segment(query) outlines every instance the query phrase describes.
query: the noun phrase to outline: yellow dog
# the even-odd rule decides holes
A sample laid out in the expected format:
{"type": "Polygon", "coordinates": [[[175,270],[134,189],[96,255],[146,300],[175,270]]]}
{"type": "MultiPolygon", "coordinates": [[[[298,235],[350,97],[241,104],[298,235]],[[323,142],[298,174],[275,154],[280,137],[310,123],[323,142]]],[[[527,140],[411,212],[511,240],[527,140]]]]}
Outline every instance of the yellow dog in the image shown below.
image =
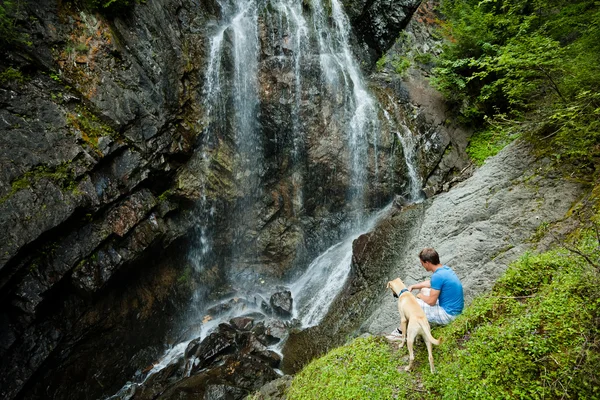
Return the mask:
{"type": "Polygon", "coordinates": [[[417,335],[421,335],[427,347],[431,373],[435,373],[434,363],[432,353],[432,344],[439,345],[441,341],[434,338],[430,332],[430,326],[424,312],[416,300],[415,296],[406,289],[405,285],[401,279],[398,278],[388,282],[387,286],[398,298],[397,304],[400,316],[400,329],[403,334],[401,342],[399,347],[403,347],[405,340],[409,351],[409,365],[405,367],[406,372],[410,370],[414,360],[413,345],[417,335]]]}

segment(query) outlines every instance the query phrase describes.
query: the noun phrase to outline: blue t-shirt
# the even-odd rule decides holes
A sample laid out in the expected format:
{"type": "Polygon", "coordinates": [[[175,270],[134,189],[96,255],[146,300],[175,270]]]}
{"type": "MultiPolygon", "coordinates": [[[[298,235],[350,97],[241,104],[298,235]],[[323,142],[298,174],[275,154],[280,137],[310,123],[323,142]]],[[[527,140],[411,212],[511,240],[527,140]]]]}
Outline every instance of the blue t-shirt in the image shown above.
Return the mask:
{"type": "Polygon", "coordinates": [[[449,314],[454,316],[459,314],[463,311],[464,305],[464,297],[462,284],[453,270],[449,266],[444,265],[433,273],[430,280],[431,288],[440,291],[439,298],[439,305],[449,314]]]}

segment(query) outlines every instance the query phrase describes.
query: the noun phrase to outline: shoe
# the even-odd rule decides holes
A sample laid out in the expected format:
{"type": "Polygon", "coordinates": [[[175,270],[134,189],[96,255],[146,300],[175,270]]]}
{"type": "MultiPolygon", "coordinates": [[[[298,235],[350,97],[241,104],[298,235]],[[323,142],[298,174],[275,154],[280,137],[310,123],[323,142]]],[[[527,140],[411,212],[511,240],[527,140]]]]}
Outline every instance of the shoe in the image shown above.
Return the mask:
{"type": "Polygon", "coordinates": [[[403,339],[403,335],[400,329],[398,328],[396,328],[393,332],[388,335],[384,336],[389,340],[392,341],[398,341],[403,339]]]}

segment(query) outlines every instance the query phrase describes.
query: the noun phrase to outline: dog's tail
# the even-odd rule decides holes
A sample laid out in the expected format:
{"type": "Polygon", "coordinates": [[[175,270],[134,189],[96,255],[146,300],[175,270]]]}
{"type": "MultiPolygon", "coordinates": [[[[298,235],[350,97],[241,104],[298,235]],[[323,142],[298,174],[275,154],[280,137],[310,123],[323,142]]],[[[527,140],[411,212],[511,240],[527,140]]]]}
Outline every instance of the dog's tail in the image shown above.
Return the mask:
{"type": "Polygon", "coordinates": [[[438,345],[442,342],[442,339],[436,339],[431,335],[429,323],[425,320],[426,321],[419,321],[419,322],[424,333],[428,341],[437,346],[438,345]]]}

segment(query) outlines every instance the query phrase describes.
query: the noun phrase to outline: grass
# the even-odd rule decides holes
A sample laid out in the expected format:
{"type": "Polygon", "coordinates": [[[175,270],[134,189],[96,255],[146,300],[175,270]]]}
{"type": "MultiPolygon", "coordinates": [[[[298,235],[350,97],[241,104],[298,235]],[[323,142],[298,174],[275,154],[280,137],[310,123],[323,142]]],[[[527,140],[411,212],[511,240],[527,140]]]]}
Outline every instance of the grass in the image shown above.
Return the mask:
{"type": "Polygon", "coordinates": [[[381,337],[359,338],[310,363],[293,379],[288,399],[558,399],[600,399],[600,378],[597,372],[600,367],[600,240],[598,236],[600,213],[595,212],[596,228],[580,229],[560,248],[540,254],[527,253],[513,263],[488,294],[476,298],[460,317],[449,326],[433,330],[434,337],[443,337],[443,344],[433,348],[437,374],[429,374],[426,348],[421,342],[416,348],[415,368],[410,374],[396,368],[406,365],[406,347],[396,351],[381,337]]]}
{"type": "Polygon", "coordinates": [[[506,146],[518,137],[518,135],[509,133],[507,131],[500,129],[495,129],[490,127],[488,129],[476,131],[470,139],[470,141],[466,151],[474,163],[479,166],[484,164],[485,160],[497,154],[506,146]]]}
{"type": "Polygon", "coordinates": [[[397,369],[398,359],[385,339],[380,337],[371,337],[367,338],[359,338],[347,345],[336,349],[309,364],[304,370],[295,377],[288,392],[288,400],[323,399],[390,399],[399,396],[404,397],[406,385],[400,384],[410,379],[408,375],[403,376],[397,369]]]}

